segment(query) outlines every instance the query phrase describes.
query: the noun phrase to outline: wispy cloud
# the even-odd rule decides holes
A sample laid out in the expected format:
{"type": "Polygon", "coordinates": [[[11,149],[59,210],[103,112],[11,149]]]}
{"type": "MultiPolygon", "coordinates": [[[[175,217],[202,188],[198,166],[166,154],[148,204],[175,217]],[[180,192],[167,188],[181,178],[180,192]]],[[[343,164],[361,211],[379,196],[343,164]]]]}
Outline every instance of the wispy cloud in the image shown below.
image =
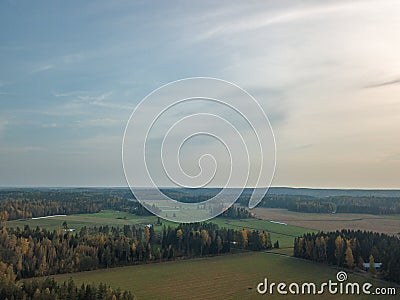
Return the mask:
{"type": "Polygon", "coordinates": [[[76,97],[83,94],[92,93],[91,91],[70,91],[68,92],[55,92],[54,91],[53,96],[58,97],[76,97]]]}
{"type": "Polygon", "coordinates": [[[375,88],[387,86],[396,85],[400,84],[400,78],[396,78],[396,79],[376,83],[365,86],[365,88],[375,88]]]}
{"type": "Polygon", "coordinates": [[[111,126],[120,125],[126,122],[126,120],[120,119],[102,118],[98,118],[100,119],[96,119],[80,120],[75,122],[75,125],[78,127],[107,127],[111,126]]]}
{"type": "Polygon", "coordinates": [[[126,110],[131,110],[135,107],[134,106],[125,104],[121,104],[108,102],[98,101],[92,101],[91,104],[102,107],[107,108],[115,109],[126,110]]]}
{"type": "Polygon", "coordinates": [[[81,103],[76,102],[72,101],[68,101],[58,105],[53,105],[45,108],[39,109],[22,109],[16,110],[16,112],[21,113],[41,115],[50,116],[71,116],[82,115],[86,113],[83,109],[84,105],[81,103]]]}
{"type": "Polygon", "coordinates": [[[15,147],[2,147],[0,148],[0,152],[5,153],[22,153],[33,152],[37,152],[45,150],[45,148],[37,146],[17,146],[15,147]]]}
{"type": "Polygon", "coordinates": [[[62,58],[62,61],[67,64],[79,62],[83,60],[86,56],[83,52],[77,52],[79,53],[74,53],[66,55],[65,54],[62,58]]]}
{"type": "Polygon", "coordinates": [[[79,99],[83,100],[92,105],[98,106],[101,107],[115,109],[128,110],[132,110],[133,106],[130,105],[117,103],[108,101],[104,101],[109,98],[113,93],[112,91],[95,96],[91,96],[87,95],[82,96],[78,96],[79,99]]]}
{"type": "Polygon", "coordinates": [[[34,67],[32,71],[30,72],[33,73],[37,73],[46,71],[54,68],[55,66],[52,64],[44,64],[42,65],[41,65],[34,67]]]}
{"type": "Polygon", "coordinates": [[[15,148],[19,151],[24,152],[33,152],[45,150],[44,149],[43,147],[35,146],[22,146],[24,147],[15,148]]]}
{"type": "Polygon", "coordinates": [[[0,131],[4,130],[9,123],[7,120],[0,120],[0,131]]]}
{"type": "Polygon", "coordinates": [[[69,154],[71,151],[76,154],[91,153],[94,155],[100,152],[108,152],[109,155],[112,152],[118,153],[120,150],[120,146],[122,143],[122,135],[98,135],[83,139],[77,140],[76,139],[75,143],[66,145],[63,149],[68,151],[69,154]]]}
{"type": "Polygon", "coordinates": [[[299,145],[292,148],[291,149],[291,150],[296,151],[305,150],[303,149],[308,149],[314,146],[314,144],[310,144],[312,143],[309,144],[299,145]]]}
{"type": "Polygon", "coordinates": [[[42,124],[41,127],[44,128],[56,128],[58,126],[57,123],[45,123],[47,124],[42,124]]]}
{"type": "Polygon", "coordinates": [[[84,95],[78,96],[79,99],[87,101],[91,103],[92,102],[99,102],[103,101],[109,97],[112,93],[111,91],[109,92],[103,93],[99,95],[93,96],[88,95],[84,95]]]}
{"type": "MultiPolygon", "coordinates": [[[[112,92],[98,93],[96,94],[92,91],[71,91],[69,92],[53,92],[53,96],[57,98],[66,98],[65,101],[53,104],[43,109],[24,109],[18,110],[18,112],[51,116],[69,116],[86,115],[91,114],[91,106],[104,107],[102,108],[130,111],[135,107],[128,104],[113,102],[109,98],[112,94],[112,92]]],[[[111,118],[107,121],[110,123],[111,118]]]]}
{"type": "Polygon", "coordinates": [[[385,160],[390,161],[400,161],[400,153],[395,153],[390,155],[389,155],[385,157],[385,160]]]}
{"type": "Polygon", "coordinates": [[[341,11],[347,11],[359,9],[354,3],[338,3],[334,4],[303,7],[282,11],[276,10],[272,13],[267,9],[254,10],[249,13],[243,13],[245,8],[240,6],[237,7],[237,11],[230,11],[226,14],[211,15],[212,19],[217,18],[218,23],[215,27],[215,21],[210,23],[210,20],[202,20],[206,23],[214,25],[202,33],[195,36],[195,40],[199,41],[224,35],[237,34],[253,30],[257,30],[263,28],[273,25],[293,22],[304,19],[308,19],[317,16],[321,17],[321,16],[329,14],[337,13],[341,11]],[[233,18],[235,21],[232,22],[233,18]]]}

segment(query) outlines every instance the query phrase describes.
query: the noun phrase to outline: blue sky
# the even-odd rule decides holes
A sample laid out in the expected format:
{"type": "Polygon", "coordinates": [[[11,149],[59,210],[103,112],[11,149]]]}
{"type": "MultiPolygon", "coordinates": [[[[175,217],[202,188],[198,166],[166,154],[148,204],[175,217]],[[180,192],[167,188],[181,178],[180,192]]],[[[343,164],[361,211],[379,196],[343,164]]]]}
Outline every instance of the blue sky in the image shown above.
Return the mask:
{"type": "Polygon", "coordinates": [[[270,118],[277,141],[277,170],[273,185],[323,187],[400,188],[400,143],[398,138],[400,125],[400,42],[398,37],[400,6],[397,1],[296,1],[214,2],[110,1],[1,1],[0,7],[0,186],[29,185],[52,186],[125,186],[121,160],[121,147],[123,131],[133,108],[151,91],[168,82],[191,76],[211,76],[231,81],[246,89],[257,98],[270,118]]]}

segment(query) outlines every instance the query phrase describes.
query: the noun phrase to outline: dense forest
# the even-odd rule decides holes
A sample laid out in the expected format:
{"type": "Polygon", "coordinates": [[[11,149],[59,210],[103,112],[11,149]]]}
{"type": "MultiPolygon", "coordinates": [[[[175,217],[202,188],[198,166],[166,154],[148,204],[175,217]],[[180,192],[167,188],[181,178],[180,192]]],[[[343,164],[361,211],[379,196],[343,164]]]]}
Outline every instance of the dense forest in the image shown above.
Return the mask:
{"type": "MultiPolygon", "coordinates": [[[[260,207],[276,208],[283,208],[291,211],[313,213],[353,213],[376,214],[400,214],[400,198],[396,197],[359,197],[341,196],[323,197],[285,195],[268,195],[259,204],[260,207]]],[[[247,205],[248,201],[248,196],[242,196],[238,201],[243,205],[247,205]]]]}
{"type": "MultiPolygon", "coordinates": [[[[271,187],[266,195],[258,206],[273,208],[284,208],[291,211],[319,213],[355,213],[378,214],[395,214],[400,213],[400,191],[392,190],[346,190],[324,189],[300,189],[271,187]]],[[[221,192],[221,189],[213,188],[207,189],[164,189],[163,192],[167,195],[179,201],[195,203],[207,200],[221,192]]],[[[239,197],[238,201],[241,205],[247,206],[253,189],[244,189],[239,197]]],[[[228,195],[235,195],[238,189],[232,189],[224,192],[228,195]]]]}
{"type": "Polygon", "coordinates": [[[251,213],[245,208],[244,207],[232,206],[231,206],[220,215],[222,217],[224,217],[236,219],[244,219],[252,217],[251,213]]]}
{"type": "MultiPolygon", "coordinates": [[[[105,209],[109,209],[123,211],[139,215],[152,215],[152,213],[141,204],[135,200],[130,192],[122,189],[114,190],[98,190],[94,189],[89,191],[66,191],[58,190],[54,191],[50,190],[44,191],[37,190],[17,191],[0,191],[0,220],[13,220],[62,214],[72,214],[95,213],[105,209]]],[[[239,218],[246,218],[251,217],[250,213],[245,208],[231,207],[222,214],[223,217],[239,218]]],[[[157,211],[157,209],[153,204],[151,211],[157,211]]]]}
{"type": "Polygon", "coordinates": [[[119,289],[112,290],[109,286],[100,283],[99,285],[83,284],[81,286],[77,286],[74,281],[70,279],[61,284],[57,283],[54,279],[50,278],[42,279],[35,279],[28,281],[21,282],[15,280],[15,276],[7,272],[7,270],[2,270],[0,265],[0,299],[11,300],[63,300],[67,299],[72,300],[131,300],[135,299],[134,295],[129,291],[122,291],[119,289]]]}
{"type": "MultiPolygon", "coordinates": [[[[125,211],[139,215],[151,215],[151,213],[137,201],[129,190],[125,189],[88,189],[54,190],[49,189],[43,190],[26,189],[24,190],[0,190],[0,219],[7,219],[12,220],[60,214],[67,214],[94,213],[106,209],[111,209],[125,211]]],[[[328,196],[324,197],[303,195],[277,195],[269,194],[263,198],[259,205],[260,207],[277,208],[283,208],[291,211],[317,213],[355,213],[378,214],[400,214],[400,197],[328,196]]],[[[163,191],[169,196],[181,202],[197,202],[207,200],[220,190],[204,190],[171,189],[163,191]]],[[[249,191],[245,190],[238,200],[241,205],[247,206],[249,198],[249,191]]],[[[237,214],[228,210],[223,216],[229,215],[234,218],[237,214]]],[[[247,213],[238,213],[245,218],[247,213]]]]}
{"type": "Polygon", "coordinates": [[[0,218],[10,220],[21,219],[51,215],[64,214],[97,213],[103,209],[122,209],[135,211],[139,204],[135,201],[129,201],[128,194],[125,190],[98,190],[93,189],[92,191],[78,191],[48,190],[45,191],[37,190],[0,191],[0,218]]]}
{"type": "Polygon", "coordinates": [[[374,267],[374,263],[382,263],[379,273],[384,279],[398,283],[400,283],[400,239],[396,237],[372,232],[360,231],[343,230],[339,231],[326,233],[322,232],[316,234],[312,233],[296,238],[294,242],[294,256],[311,260],[323,263],[331,264],[352,269],[356,267],[362,269],[364,263],[369,263],[373,266],[369,271],[376,274],[377,270],[374,267]]]}
{"type": "Polygon", "coordinates": [[[61,273],[83,271],[155,261],[169,260],[181,257],[194,257],[206,255],[215,255],[230,252],[231,247],[253,250],[267,249],[272,247],[269,233],[249,230],[237,230],[221,228],[211,223],[182,224],[176,227],[164,227],[161,233],[156,234],[151,226],[138,227],[126,225],[122,227],[111,227],[105,226],[88,228],[84,227],[78,232],[71,232],[60,229],[52,231],[40,228],[31,229],[28,225],[22,228],[7,228],[3,226],[0,231],[0,260],[7,268],[11,266],[17,279],[61,273]]]}
{"type": "MultiPolygon", "coordinates": [[[[305,188],[274,187],[273,187],[269,187],[267,195],[270,196],[282,195],[301,196],[324,197],[340,197],[344,196],[351,197],[379,197],[383,198],[388,197],[395,197],[400,198],[400,190],[366,189],[327,189],[305,188]]],[[[221,192],[222,188],[207,188],[193,189],[177,188],[173,189],[172,188],[161,190],[166,194],[172,196],[173,198],[177,197],[186,196],[189,201],[193,201],[189,198],[195,197],[210,196],[212,197],[221,192]]],[[[236,194],[240,189],[243,196],[247,197],[253,193],[254,189],[250,188],[241,189],[239,188],[230,188],[224,192],[228,195],[231,194],[231,195],[236,194]]]]}

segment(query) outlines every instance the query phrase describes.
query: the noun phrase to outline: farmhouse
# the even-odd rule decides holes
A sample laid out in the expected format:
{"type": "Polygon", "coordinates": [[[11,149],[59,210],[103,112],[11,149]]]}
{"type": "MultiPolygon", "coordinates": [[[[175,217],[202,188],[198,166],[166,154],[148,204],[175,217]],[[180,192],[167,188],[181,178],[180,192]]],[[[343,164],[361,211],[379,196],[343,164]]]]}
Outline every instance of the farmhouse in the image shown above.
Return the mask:
{"type": "MultiPolygon", "coordinates": [[[[370,263],[363,263],[363,266],[365,270],[368,270],[370,267],[370,263]]],[[[376,269],[380,269],[382,264],[383,263],[374,263],[374,265],[376,269]]]]}

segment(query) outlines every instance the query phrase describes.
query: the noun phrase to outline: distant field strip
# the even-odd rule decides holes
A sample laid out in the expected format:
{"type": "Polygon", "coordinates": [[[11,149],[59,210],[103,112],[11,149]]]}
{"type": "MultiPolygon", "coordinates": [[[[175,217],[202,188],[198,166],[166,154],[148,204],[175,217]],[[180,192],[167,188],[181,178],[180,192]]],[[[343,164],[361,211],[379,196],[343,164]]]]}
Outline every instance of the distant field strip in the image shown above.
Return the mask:
{"type": "Polygon", "coordinates": [[[328,231],[334,231],[344,229],[374,231],[394,235],[400,234],[400,215],[381,215],[359,214],[342,213],[338,214],[306,213],[296,212],[289,211],[285,209],[261,208],[255,208],[252,212],[256,213],[256,217],[266,220],[272,220],[286,223],[290,225],[310,228],[315,230],[328,231]]]}

